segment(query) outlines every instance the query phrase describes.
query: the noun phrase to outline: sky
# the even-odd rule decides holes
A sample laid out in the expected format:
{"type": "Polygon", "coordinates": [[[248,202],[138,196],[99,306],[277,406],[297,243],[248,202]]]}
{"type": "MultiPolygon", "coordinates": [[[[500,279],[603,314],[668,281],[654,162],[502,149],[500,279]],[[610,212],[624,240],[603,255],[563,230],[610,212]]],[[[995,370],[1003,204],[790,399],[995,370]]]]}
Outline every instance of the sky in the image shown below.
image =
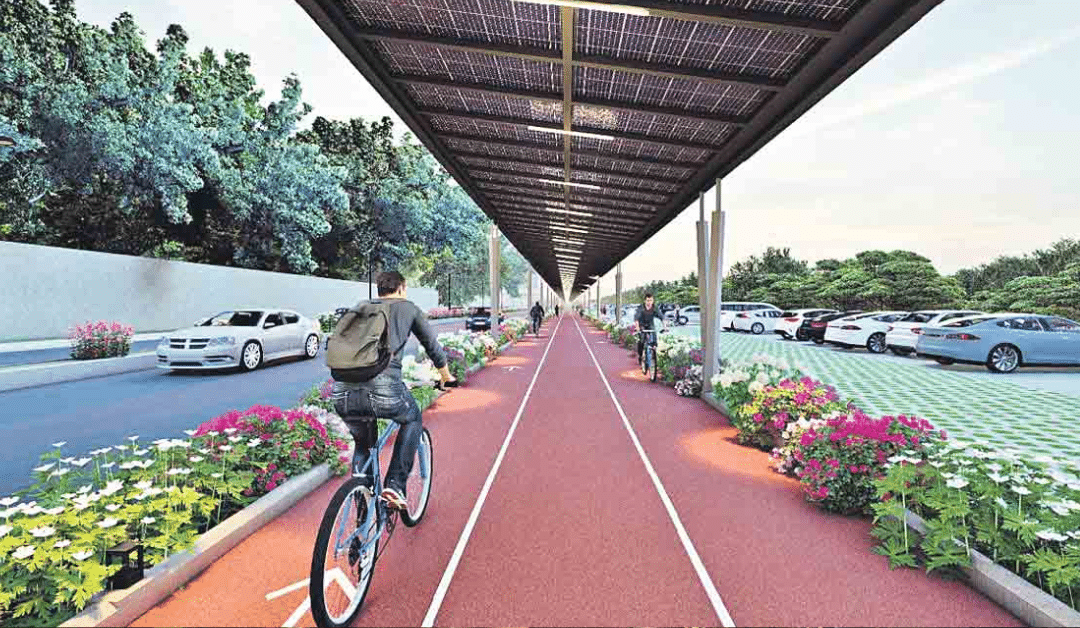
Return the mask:
{"type": "MultiPolygon", "coordinates": [[[[790,248],[793,256],[810,261],[848,257],[866,249],[909,249],[929,258],[942,274],[990,261],[1001,255],[1022,255],[1066,237],[1080,238],[1080,170],[1078,166],[1080,90],[1069,83],[1080,60],[1080,3],[1075,0],[1026,0],[1022,1],[947,0],[722,181],[721,201],[726,214],[724,268],[773,246],[790,248]]],[[[389,107],[294,0],[79,0],[76,6],[81,19],[105,26],[123,10],[133,14],[151,42],[161,37],[170,23],[181,23],[191,38],[189,51],[231,49],[249,53],[258,82],[270,96],[279,92],[283,78],[297,73],[314,114],[337,119],[390,116],[406,131],[389,107]]],[[[696,202],[623,262],[624,286],[628,288],[656,279],[675,279],[696,270],[696,202]]],[[[601,293],[614,290],[614,271],[601,279],[601,293]]],[[[706,211],[714,209],[715,190],[706,193],[706,211]]]]}

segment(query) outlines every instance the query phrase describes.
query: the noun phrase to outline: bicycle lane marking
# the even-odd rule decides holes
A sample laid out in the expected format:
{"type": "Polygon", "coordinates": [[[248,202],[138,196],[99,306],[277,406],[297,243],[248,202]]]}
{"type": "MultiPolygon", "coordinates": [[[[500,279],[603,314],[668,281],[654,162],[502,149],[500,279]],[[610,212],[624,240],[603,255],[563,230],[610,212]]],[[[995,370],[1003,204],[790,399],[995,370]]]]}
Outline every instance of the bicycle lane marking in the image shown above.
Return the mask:
{"type": "MultiPolygon", "coordinates": [[[[527,337],[499,357],[486,369],[470,377],[466,386],[443,397],[424,416],[424,424],[433,435],[436,472],[434,490],[425,521],[415,529],[398,526],[397,541],[390,543],[375,573],[374,582],[355,625],[419,625],[426,607],[416,604],[416,594],[405,597],[396,594],[406,585],[423,599],[435,590],[440,572],[435,568],[417,569],[417,565],[444,564],[467,517],[473,496],[479,492],[485,473],[481,467],[494,458],[527,383],[520,375],[537,366],[544,346],[527,337]],[[520,369],[509,372],[498,366],[517,365],[520,369]]],[[[131,624],[135,626],[183,625],[192,626],[256,625],[281,626],[290,618],[294,625],[310,625],[313,621],[307,609],[295,611],[308,595],[295,590],[267,599],[267,592],[277,592],[308,577],[316,531],[327,503],[345,478],[334,478],[240,544],[182,588],[131,624]]],[[[547,325],[541,339],[549,334],[552,326],[547,325]]]]}
{"type": "Polygon", "coordinates": [[[575,320],[575,325],[585,347],[602,379],[611,399],[614,404],[631,439],[662,501],[681,542],[722,625],[728,628],[734,628],[735,625],[717,590],[715,585],[684,527],[667,492],[643,448],[609,382],[579,324],[575,320]]]}
{"type": "Polygon", "coordinates": [[[561,325],[561,317],[557,322],[520,405],[495,461],[488,475],[452,555],[421,625],[424,628],[432,627],[449,587],[488,494],[527,404],[561,325]]]}
{"type": "Polygon", "coordinates": [[[890,570],[885,559],[873,553],[869,519],[830,515],[805,501],[798,480],[775,473],[766,452],[735,444],[735,431],[718,412],[697,398],[677,396],[670,387],[650,383],[643,378],[632,353],[615,343],[595,353],[660,476],[666,481],[672,503],[677,502],[681,519],[707,567],[729,575],[716,583],[730,611],[742,625],[791,625],[1016,626],[1016,618],[962,582],[928,578],[922,570],[890,570]]]}

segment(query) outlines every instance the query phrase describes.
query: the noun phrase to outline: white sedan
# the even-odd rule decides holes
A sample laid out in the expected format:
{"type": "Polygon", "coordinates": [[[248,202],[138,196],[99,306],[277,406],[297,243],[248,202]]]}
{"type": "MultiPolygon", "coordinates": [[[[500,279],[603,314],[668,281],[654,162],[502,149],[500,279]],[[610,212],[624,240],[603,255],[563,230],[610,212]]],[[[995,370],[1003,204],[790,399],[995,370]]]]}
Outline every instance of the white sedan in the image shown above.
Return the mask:
{"type": "Polygon", "coordinates": [[[293,311],[274,308],[255,308],[226,311],[198,322],[193,327],[181,329],[162,337],[157,349],[158,368],[173,370],[201,370],[237,368],[247,371],[256,369],[266,361],[287,357],[300,356],[310,359],[319,354],[321,327],[318,321],[303,316],[293,311]]]}
{"type": "Polygon", "coordinates": [[[799,337],[799,330],[804,320],[827,314],[836,313],[836,310],[826,309],[801,309],[782,312],[776,323],[774,332],[789,340],[794,339],[802,341],[806,340],[806,337],[799,337]]]}
{"type": "Polygon", "coordinates": [[[854,315],[829,322],[825,332],[824,342],[845,348],[852,348],[865,346],[871,353],[883,353],[887,350],[886,334],[890,325],[910,312],[884,311],[879,311],[854,315]]]}
{"type": "Polygon", "coordinates": [[[982,312],[962,310],[928,310],[913,312],[895,322],[887,329],[886,342],[888,349],[897,355],[908,355],[914,353],[923,328],[939,326],[949,321],[970,316],[982,315],[982,312]]]}
{"type": "Polygon", "coordinates": [[[757,335],[767,332],[772,332],[774,329],[782,311],[778,309],[759,309],[737,313],[733,319],[733,326],[736,331],[747,331],[757,335]]]}

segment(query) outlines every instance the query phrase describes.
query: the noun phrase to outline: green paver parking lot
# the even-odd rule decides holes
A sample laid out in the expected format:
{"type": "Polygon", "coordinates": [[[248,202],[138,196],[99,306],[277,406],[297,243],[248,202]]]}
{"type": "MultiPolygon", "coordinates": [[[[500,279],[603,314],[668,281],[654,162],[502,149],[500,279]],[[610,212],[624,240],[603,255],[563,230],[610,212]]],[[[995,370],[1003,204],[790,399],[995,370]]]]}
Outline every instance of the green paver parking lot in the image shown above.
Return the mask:
{"type": "MultiPolygon", "coordinates": [[[[835,387],[840,394],[855,401],[865,411],[879,416],[905,414],[928,419],[937,427],[946,430],[951,438],[989,442],[1001,448],[1013,448],[1032,454],[1049,454],[1057,458],[1080,460],[1080,435],[1075,428],[1080,416],[1080,397],[1029,388],[1008,382],[1006,376],[997,377],[992,381],[965,374],[929,368],[923,363],[903,364],[890,360],[877,360],[877,356],[845,355],[824,347],[733,333],[723,333],[720,350],[726,360],[747,361],[760,353],[785,358],[811,376],[835,387]]],[[[696,336],[696,329],[681,328],[678,332],[696,336]]]]}

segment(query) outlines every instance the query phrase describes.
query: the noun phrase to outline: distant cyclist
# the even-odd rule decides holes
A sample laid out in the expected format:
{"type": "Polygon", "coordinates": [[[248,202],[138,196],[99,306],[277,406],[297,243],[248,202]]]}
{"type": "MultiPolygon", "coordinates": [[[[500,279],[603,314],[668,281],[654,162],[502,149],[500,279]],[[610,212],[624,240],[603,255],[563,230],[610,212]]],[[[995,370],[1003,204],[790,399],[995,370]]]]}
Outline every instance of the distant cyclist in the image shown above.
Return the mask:
{"type": "MultiPolygon", "coordinates": [[[[655,305],[654,299],[652,293],[646,293],[643,305],[639,306],[635,318],[635,331],[650,330],[658,331],[662,327],[666,329],[667,323],[664,316],[655,305]],[[659,320],[660,326],[656,325],[659,320]]],[[[642,359],[642,355],[644,348],[645,336],[649,337],[649,343],[654,346],[657,344],[657,333],[639,334],[637,349],[639,364],[642,359]]]]}
{"type": "Polygon", "coordinates": [[[531,309],[530,313],[533,325],[533,333],[538,334],[539,327],[545,313],[544,309],[540,304],[538,300],[531,309]]]}

